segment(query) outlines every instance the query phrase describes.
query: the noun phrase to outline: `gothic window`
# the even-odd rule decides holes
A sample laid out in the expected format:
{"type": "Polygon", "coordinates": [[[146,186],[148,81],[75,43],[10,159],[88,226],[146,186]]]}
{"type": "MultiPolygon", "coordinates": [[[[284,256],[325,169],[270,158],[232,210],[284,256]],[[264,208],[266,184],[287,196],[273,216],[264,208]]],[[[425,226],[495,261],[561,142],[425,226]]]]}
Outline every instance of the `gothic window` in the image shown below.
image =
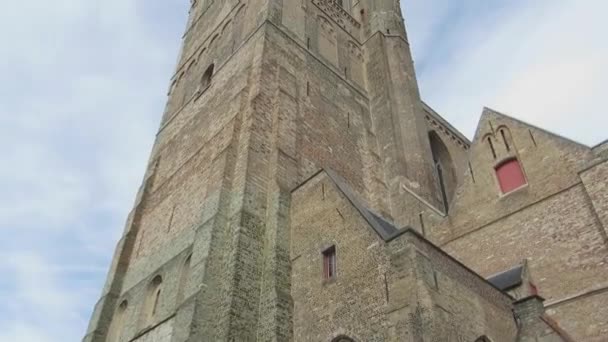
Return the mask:
{"type": "Polygon", "coordinates": [[[200,86],[201,90],[204,90],[210,86],[213,75],[214,69],[214,64],[211,64],[204,73],[202,77],[200,86]]]}
{"type": "Polygon", "coordinates": [[[510,151],[511,148],[506,136],[505,129],[501,129],[500,132],[501,135],[505,146],[507,151],[510,151]]]}
{"type": "Polygon", "coordinates": [[[144,304],[144,311],[143,309],[145,327],[149,325],[153,322],[157,315],[162,291],[162,278],[159,274],[151,282],[148,287],[144,304]]]}
{"type": "Polygon", "coordinates": [[[179,285],[178,289],[177,300],[178,305],[181,304],[181,303],[184,298],[184,292],[188,281],[190,276],[191,260],[191,255],[189,255],[185,260],[182,266],[182,268],[180,274],[179,285]]]}
{"type": "Polygon", "coordinates": [[[502,193],[506,194],[518,189],[526,185],[527,183],[524,173],[518,159],[512,158],[500,164],[496,167],[496,174],[502,193]]]}
{"type": "Polygon", "coordinates": [[[323,252],[323,276],[325,280],[333,279],[336,275],[336,249],[334,245],[323,252]]]}
{"type": "Polygon", "coordinates": [[[492,142],[492,137],[488,137],[487,139],[488,145],[492,154],[493,158],[496,159],[497,157],[496,151],[494,147],[493,140],[492,142]]]}
{"type": "Polygon", "coordinates": [[[447,147],[443,142],[443,141],[435,131],[429,131],[429,138],[433,160],[438,186],[444,206],[445,211],[449,212],[449,204],[453,196],[457,184],[456,173],[451,156],[447,147]]]}
{"type": "Polygon", "coordinates": [[[128,300],[123,300],[117,309],[110,326],[108,334],[108,342],[118,342],[120,339],[122,333],[126,311],[128,307],[128,300]]]}

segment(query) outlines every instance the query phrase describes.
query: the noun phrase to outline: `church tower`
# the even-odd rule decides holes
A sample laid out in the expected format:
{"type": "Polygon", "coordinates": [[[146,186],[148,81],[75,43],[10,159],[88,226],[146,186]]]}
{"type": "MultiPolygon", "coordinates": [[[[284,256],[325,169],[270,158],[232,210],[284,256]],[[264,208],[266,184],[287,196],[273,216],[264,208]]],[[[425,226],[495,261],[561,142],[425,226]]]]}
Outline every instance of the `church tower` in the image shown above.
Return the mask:
{"type": "Polygon", "coordinates": [[[399,226],[418,226],[421,202],[442,212],[445,206],[437,178],[409,45],[398,0],[193,0],[178,63],[168,94],[168,99],[143,182],[116,251],[103,293],[96,306],[84,341],[286,341],[293,340],[290,244],[290,219],[291,191],[323,168],[332,170],[363,198],[369,207],[399,226]]]}

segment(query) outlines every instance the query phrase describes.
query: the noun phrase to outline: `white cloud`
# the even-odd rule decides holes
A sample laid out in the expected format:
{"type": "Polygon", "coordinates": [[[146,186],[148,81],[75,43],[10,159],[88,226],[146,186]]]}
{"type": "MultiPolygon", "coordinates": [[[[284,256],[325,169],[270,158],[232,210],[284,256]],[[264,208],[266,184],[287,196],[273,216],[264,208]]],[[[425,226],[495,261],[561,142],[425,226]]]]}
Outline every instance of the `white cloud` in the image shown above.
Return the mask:
{"type": "MultiPolygon", "coordinates": [[[[608,41],[604,36],[608,26],[602,15],[608,10],[608,3],[596,0],[582,1],[564,1],[513,2],[499,12],[475,16],[473,20],[462,21],[455,18],[450,25],[451,33],[434,45],[423,42],[420,47],[429,51],[417,52],[416,30],[427,28],[414,22],[409,32],[416,56],[431,55],[437,45],[452,46],[448,52],[439,48],[445,55],[434,59],[434,64],[425,68],[419,76],[423,97],[469,136],[473,133],[483,105],[491,107],[537,125],[588,144],[594,144],[608,137],[602,129],[608,124],[608,117],[603,109],[602,95],[608,87],[608,41]]],[[[442,30],[436,26],[429,30],[442,30]]]]}
{"type": "Polygon", "coordinates": [[[91,1],[69,0],[48,1],[31,0],[2,4],[0,11],[0,56],[0,72],[4,77],[0,87],[0,145],[5,146],[0,171],[0,230],[7,239],[0,240],[0,302],[0,341],[78,341],[84,334],[91,311],[99,296],[114,248],[143,173],[162,109],[168,80],[173,67],[188,5],[186,0],[177,5],[160,1],[126,0],[91,1]]]}
{"type": "MultiPolygon", "coordinates": [[[[142,176],[163,104],[189,1],[169,2],[157,0],[56,1],[30,0],[3,3],[0,13],[0,70],[5,80],[0,85],[0,146],[5,146],[0,171],[0,231],[11,239],[0,239],[0,302],[0,341],[37,342],[78,340],[84,333],[91,309],[98,296],[116,242],[142,176]]],[[[495,106],[523,119],[589,143],[598,140],[607,122],[600,103],[608,76],[604,60],[608,60],[607,43],[601,33],[608,31],[602,17],[608,8],[600,1],[514,1],[497,9],[491,2],[439,0],[407,0],[405,12],[425,98],[470,136],[483,105],[495,106]]]]}

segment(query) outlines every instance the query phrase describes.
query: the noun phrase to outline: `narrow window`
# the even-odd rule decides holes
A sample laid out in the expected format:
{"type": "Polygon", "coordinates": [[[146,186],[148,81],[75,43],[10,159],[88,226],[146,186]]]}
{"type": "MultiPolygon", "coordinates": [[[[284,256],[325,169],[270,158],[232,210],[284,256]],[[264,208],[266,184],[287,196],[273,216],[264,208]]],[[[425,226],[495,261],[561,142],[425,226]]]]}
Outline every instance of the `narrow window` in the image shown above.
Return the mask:
{"type": "Polygon", "coordinates": [[[152,316],[155,316],[157,311],[159,300],[161,293],[162,289],[159,288],[156,292],[154,300],[154,303],[152,309],[152,316]]]}
{"type": "Polygon", "coordinates": [[[468,165],[472,181],[474,182],[472,183],[476,183],[474,172],[472,166],[472,165],[469,161],[468,165]]]}
{"type": "Polygon", "coordinates": [[[449,209],[449,204],[444,177],[443,170],[441,164],[437,162],[436,165],[436,170],[439,181],[440,188],[442,196],[442,199],[444,204],[445,212],[448,213],[449,209]]]}
{"type": "Polygon", "coordinates": [[[122,333],[127,307],[128,309],[128,300],[123,300],[117,309],[110,326],[108,337],[107,341],[111,342],[115,342],[119,341],[122,333]]]}
{"type": "Polygon", "coordinates": [[[505,145],[507,151],[510,151],[511,149],[510,145],[506,136],[505,131],[504,129],[501,129],[500,132],[505,145]]]}
{"type": "Polygon", "coordinates": [[[144,322],[146,327],[147,326],[154,322],[153,321],[157,313],[161,295],[162,291],[162,277],[158,274],[152,281],[149,285],[144,304],[144,308],[143,313],[145,316],[144,322]]]}
{"type": "Polygon", "coordinates": [[[493,158],[496,159],[497,157],[496,153],[491,137],[488,137],[488,143],[491,150],[492,156],[493,154],[493,158]]]}
{"type": "Polygon", "coordinates": [[[323,269],[324,279],[328,280],[333,279],[336,275],[336,250],[335,246],[330,247],[330,248],[323,252],[323,269]]]}
{"type": "Polygon", "coordinates": [[[502,193],[506,194],[518,189],[527,184],[523,171],[519,162],[517,159],[510,159],[496,167],[496,173],[497,177],[502,193]]]}
{"type": "Polygon", "coordinates": [[[204,73],[201,80],[201,90],[204,90],[210,86],[211,80],[213,76],[214,68],[214,64],[211,64],[204,73]]]}
{"type": "Polygon", "coordinates": [[[183,300],[185,296],[185,292],[188,281],[190,277],[191,267],[191,255],[189,255],[185,260],[182,266],[180,277],[177,298],[177,302],[179,306],[183,300]]]}
{"type": "Polygon", "coordinates": [[[531,140],[534,146],[537,147],[537,143],[533,134],[531,130],[528,130],[531,140]]]}

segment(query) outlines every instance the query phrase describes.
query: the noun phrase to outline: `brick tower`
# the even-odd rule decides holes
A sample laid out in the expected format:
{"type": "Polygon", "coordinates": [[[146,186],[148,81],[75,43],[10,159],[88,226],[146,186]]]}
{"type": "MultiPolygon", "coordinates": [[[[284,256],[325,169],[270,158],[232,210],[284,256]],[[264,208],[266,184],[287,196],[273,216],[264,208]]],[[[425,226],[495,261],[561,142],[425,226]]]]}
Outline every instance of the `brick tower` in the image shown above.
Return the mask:
{"type": "MultiPolygon", "coordinates": [[[[399,0],[193,0],[177,68],[169,89],[168,100],[143,182],[116,251],[103,293],[96,306],[84,341],[182,342],[187,341],[311,341],[315,339],[294,337],[293,256],[292,226],[293,190],[326,169],[337,175],[370,210],[366,217],[388,231],[381,234],[388,244],[395,236],[391,221],[398,227],[410,226],[414,235],[442,222],[462,176],[469,143],[461,134],[447,131],[455,145],[448,151],[437,134],[428,132],[430,123],[451,127],[421,101],[399,0]]],[[[467,269],[467,283],[478,283],[487,291],[495,291],[467,269]]],[[[391,278],[385,274],[387,303],[391,278]]],[[[494,293],[504,308],[510,301],[494,293]]],[[[329,190],[322,186],[323,200],[329,190]]]]}

